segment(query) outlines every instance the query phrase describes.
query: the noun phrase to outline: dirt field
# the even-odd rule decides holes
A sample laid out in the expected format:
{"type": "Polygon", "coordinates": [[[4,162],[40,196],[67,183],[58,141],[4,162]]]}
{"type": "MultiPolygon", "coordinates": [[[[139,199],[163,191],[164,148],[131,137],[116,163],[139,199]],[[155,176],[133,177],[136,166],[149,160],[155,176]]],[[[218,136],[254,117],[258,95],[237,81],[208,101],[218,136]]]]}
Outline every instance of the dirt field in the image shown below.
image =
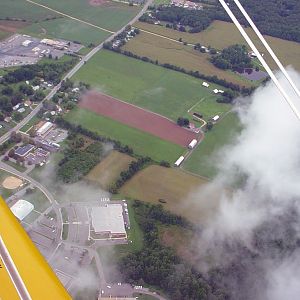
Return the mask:
{"type": "Polygon", "coordinates": [[[124,185],[121,190],[121,194],[133,198],[156,204],[160,203],[167,209],[176,214],[184,216],[189,220],[195,223],[204,223],[212,214],[215,210],[216,204],[216,199],[214,199],[198,195],[198,193],[208,181],[199,177],[188,174],[179,169],[171,168],[166,168],[158,166],[151,166],[141,171],[124,185]],[[158,199],[162,199],[167,203],[162,203],[158,199]]]}
{"type": "Polygon", "coordinates": [[[22,180],[18,178],[13,176],[8,176],[10,177],[6,177],[3,182],[2,185],[5,189],[10,189],[10,190],[18,188],[22,183],[22,180]]]}
{"type": "Polygon", "coordinates": [[[0,20],[0,30],[7,32],[14,33],[19,29],[24,27],[28,25],[28,22],[14,21],[4,20],[0,20]]]}
{"type": "Polygon", "coordinates": [[[94,182],[98,184],[105,189],[109,188],[112,183],[119,177],[121,171],[123,171],[128,168],[129,164],[135,159],[125,154],[123,154],[117,151],[112,151],[109,155],[94,168],[91,171],[86,177],[87,180],[94,182]]]}
{"type": "Polygon", "coordinates": [[[168,120],[168,119],[156,114],[118,100],[106,95],[93,91],[86,94],[80,102],[79,106],[122,123],[149,133],[167,141],[169,141],[182,146],[187,146],[191,140],[197,137],[196,134],[180,127],[172,121],[168,120]]]}

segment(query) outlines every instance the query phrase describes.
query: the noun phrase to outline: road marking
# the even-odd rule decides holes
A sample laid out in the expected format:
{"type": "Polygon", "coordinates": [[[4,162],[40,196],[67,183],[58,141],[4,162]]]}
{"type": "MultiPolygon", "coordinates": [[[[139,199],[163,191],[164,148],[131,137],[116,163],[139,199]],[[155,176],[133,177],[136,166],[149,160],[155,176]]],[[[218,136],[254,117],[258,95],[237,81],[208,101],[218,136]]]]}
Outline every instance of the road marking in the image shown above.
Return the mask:
{"type": "Polygon", "coordinates": [[[99,26],[85,21],[74,17],[70,15],[64,13],[56,10],[44,5],[40,4],[30,0],[25,0],[25,1],[34,5],[36,5],[44,8],[49,10],[66,17],[79,22],[87,25],[101,30],[109,33],[114,34],[115,32],[99,26]]]}

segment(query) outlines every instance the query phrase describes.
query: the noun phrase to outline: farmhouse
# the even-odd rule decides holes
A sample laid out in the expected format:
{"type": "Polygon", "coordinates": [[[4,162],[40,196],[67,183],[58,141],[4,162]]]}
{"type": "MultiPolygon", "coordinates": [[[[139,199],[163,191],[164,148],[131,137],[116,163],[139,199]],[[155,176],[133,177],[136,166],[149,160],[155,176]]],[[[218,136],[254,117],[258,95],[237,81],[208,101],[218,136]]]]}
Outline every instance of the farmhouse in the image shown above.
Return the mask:
{"type": "Polygon", "coordinates": [[[92,226],[94,233],[100,237],[104,238],[117,239],[122,239],[127,238],[127,234],[125,229],[123,213],[123,206],[120,204],[106,204],[105,206],[93,207],[91,212],[92,226]]]}

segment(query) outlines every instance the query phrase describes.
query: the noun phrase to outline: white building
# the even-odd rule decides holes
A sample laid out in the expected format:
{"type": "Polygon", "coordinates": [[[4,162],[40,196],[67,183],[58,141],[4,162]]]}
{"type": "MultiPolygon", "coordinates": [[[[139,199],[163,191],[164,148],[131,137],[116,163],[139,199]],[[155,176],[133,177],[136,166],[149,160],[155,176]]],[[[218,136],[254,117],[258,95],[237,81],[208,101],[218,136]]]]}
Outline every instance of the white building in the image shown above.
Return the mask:
{"type": "Polygon", "coordinates": [[[52,128],[54,125],[54,124],[50,122],[47,122],[41,126],[37,131],[36,133],[38,136],[42,136],[49,132],[52,128]]]}
{"type": "Polygon", "coordinates": [[[202,85],[203,86],[208,88],[209,86],[210,85],[206,82],[203,82],[202,85]]]}
{"type": "Polygon", "coordinates": [[[21,221],[28,215],[29,215],[32,210],[33,212],[34,207],[31,203],[25,200],[19,200],[10,208],[13,214],[21,221]]]}
{"type": "Polygon", "coordinates": [[[177,167],[179,167],[184,160],[184,156],[180,156],[177,161],[176,161],[174,165],[177,167]]]}
{"type": "Polygon", "coordinates": [[[215,116],[211,119],[215,122],[219,120],[220,116],[218,115],[215,116]]]}
{"type": "Polygon", "coordinates": [[[122,204],[106,204],[105,206],[93,207],[91,212],[92,226],[95,233],[99,235],[103,235],[109,238],[116,239],[122,239],[127,238],[127,234],[125,228],[123,213],[123,208],[122,204]]]}
{"type": "Polygon", "coordinates": [[[193,139],[188,146],[189,149],[193,149],[197,144],[197,140],[195,139],[193,139]]]}

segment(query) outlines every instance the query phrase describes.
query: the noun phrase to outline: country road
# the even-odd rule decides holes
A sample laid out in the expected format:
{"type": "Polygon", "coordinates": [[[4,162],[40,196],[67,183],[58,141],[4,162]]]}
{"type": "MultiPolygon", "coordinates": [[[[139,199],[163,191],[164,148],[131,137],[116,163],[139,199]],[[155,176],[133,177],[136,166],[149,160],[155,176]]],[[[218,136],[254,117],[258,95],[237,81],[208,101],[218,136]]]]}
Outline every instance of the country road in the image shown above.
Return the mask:
{"type": "MultiPolygon", "coordinates": [[[[154,0],[147,0],[144,6],[140,12],[130,21],[119,30],[117,32],[113,32],[97,26],[99,30],[104,30],[113,34],[98,45],[82,58],[82,60],[75,65],[63,78],[62,80],[66,80],[67,78],[71,78],[79,69],[99,51],[103,48],[103,44],[112,40],[126,28],[126,26],[134,24],[144,13],[148,8],[148,7],[152,2],[154,0]]],[[[12,128],[6,133],[0,137],[0,144],[6,141],[10,136],[13,131],[17,131],[21,129],[24,125],[38,113],[42,106],[44,101],[52,98],[56,93],[60,89],[61,83],[57,84],[50,92],[38,105],[33,111],[14,127],[12,128]]],[[[95,27],[95,25],[86,22],[68,15],[66,15],[79,22],[83,22],[87,23],[86,25],[95,27]]],[[[64,14],[60,12],[55,10],[54,10],[44,5],[42,7],[61,14],[64,14]]],[[[40,6],[40,4],[34,3],[36,2],[25,0],[31,4],[40,6]]]]}

